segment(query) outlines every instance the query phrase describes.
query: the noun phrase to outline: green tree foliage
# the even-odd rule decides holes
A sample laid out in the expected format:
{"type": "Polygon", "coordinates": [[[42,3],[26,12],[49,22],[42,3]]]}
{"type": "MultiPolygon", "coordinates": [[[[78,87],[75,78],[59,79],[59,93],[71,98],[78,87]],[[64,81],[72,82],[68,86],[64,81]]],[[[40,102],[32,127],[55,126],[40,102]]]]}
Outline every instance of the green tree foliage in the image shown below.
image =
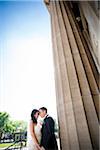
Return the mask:
{"type": "Polygon", "coordinates": [[[15,131],[18,131],[23,132],[27,131],[27,122],[26,122],[22,120],[23,121],[13,121],[14,127],[15,127],[15,131]]]}
{"type": "Polygon", "coordinates": [[[7,122],[9,118],[9,114],[6,112],[0,112],[0,129],[1,131],[4,127],[4,126],[7,122]]]}
{"type": "Polygon", "coordinates": [[[4,130],[5,126],[7,123],[9,119],[9,114],[6,112],[0,112],[0,139],[4,130]]]}
{"type": "Polygon", "coordinates": [[[5,125],[4,128],[4,132],[7,133],[7,132],[12,133],[16,131],[16,127],[14,123],[12,122],[14,121],[9,120],[8,121],[5,125]]]}
{"type": "Polygon", "coordinates": [[[22,132],[26,132],[27,130],[27,122],[23,121],[17,121],[11,120],[9,114],[6,112],[0,112],[0,139],[2,135],[2,133],[7,133],[22,132]]]}
{"type": "Polygon", "coordinates": [[[8,120],[7,124],[5,126],[4,130],[7,134],[7,132],[11,133],[18,132],[26,132],[27,130],[27,122],[23,121],[16,121],[8,120]]]}

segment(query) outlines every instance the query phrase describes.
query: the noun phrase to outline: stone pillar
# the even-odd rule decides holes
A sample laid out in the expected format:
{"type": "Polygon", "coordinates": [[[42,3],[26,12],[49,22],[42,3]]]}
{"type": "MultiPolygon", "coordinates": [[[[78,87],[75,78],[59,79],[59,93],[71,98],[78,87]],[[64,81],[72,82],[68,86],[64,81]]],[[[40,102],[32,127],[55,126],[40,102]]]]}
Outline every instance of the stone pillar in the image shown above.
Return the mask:
{"type": "MultiPolygon", "coordinates": [[[[89,6],[89,2],[81,2],[80,5],[81,8],[88,23],[89,28],[89,32],[91,41],[91,44],[93,48],[93,54],[96,60],[98,66],[100,65],[100,61],[98,53],[99,55],[99,52],[98,45],[100,41],[100,37],[99,33],[100,29],[98,28],[100,28],[99,19],[96,15],[94,11],[91,6],[90,4],[89,6]],[[92,19],[91,17],[92,15],[92,19]]],[[[95,7],[95,2],[94,5],[95,7]]]]}
{"type": "Polygon", "coordinates": [[[60,133],[61,149],[64,150],[99,150],[99,136],[98,132],[99,126],[97,114],[99,110],[97,106],[99,101],[98,96],[99,96],[99,92],[97,84],[91,66],[90,62],[86,53],[86,47],[83,45],[85,44],[84,39],[82,41],[82,36],[75,22],[75,20],[73,16],[73,13],[69,4],[69,2],[63,1],[49,1],[45,0],[48,7],[50,13],[51,19],[52,36],[53,50],[54,61],[55,71],[56,95],[57,99],[57,108],[59,124],[60,133]]]}

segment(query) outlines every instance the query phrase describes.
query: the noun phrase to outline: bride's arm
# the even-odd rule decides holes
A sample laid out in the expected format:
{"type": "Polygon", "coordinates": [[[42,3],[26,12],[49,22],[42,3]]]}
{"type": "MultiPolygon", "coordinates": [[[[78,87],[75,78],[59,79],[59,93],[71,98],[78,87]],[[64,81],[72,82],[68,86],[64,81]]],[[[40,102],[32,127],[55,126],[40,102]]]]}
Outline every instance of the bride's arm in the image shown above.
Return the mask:
{"type": "Polygon", "coordinates": [[[37,145],[39,149],[40,148],[39,144],[34,131],[34,124],[31,120],[30,122],[30,133],[32,137],[32,138],[34,141],[36,145],[36,147],[37,145]]]}

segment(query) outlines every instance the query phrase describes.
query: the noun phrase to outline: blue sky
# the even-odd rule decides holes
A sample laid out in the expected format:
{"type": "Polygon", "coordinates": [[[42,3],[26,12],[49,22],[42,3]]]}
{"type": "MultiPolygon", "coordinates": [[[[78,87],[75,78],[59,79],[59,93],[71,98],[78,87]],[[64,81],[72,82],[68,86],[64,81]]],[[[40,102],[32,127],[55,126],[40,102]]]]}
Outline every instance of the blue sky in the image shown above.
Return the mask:
{"type": "Polygon", "coordinates": [[[21,38],[25,37],[29,38],[33,36],[44,36],[48,37],[50,31],[48,27],[47,29],[47,25],[49,27],[49,15],[45,6],[43,2],[41,1],[23,1],[25,2],[21,1],[3,1],[1,2],[0,3],[0,36],[2,40],[4,40],[8,38],[20,37],[21,38]]]}
{"type": "Polygon", "coordinates": [[[45,5],[42,0],[40,1],[0,1],[0,61],[0,83],[1,81],[0,88],[0,111],[5,111],[9,112],[12,118],[25,120],[29,118],[30,113],[33,108],[38,108],[42,106],[46,106],[49,112],[52,116],[56,117],[55,86],[54,77],[53,58],[52,53],[51,34],[50,17],[47,9],[45,5]]]}
{"type": "MultiPolygon", "coordinates": [[[[30,35],[32,33],[38,34],[37,29],[39,30],[40,34],[45,33],[43,34],[47,33],[48,30],[46,30],[47,28],[48,23],[49,25],[49,20],[47,11],[43,3],[43,2],[38,1],[36,2],[32,1],[34,2],[21,2],[23,1],[16,2],[18,1],[13,2],[8,1],[6,2],[0,2],[1,3],[0,8],[0,18],[2,18],[2,19],[3,24],[1,24],[2,29],[3,27],[6,28],[6,32],[9,29],[13,29],[15,33],[17,33],[16,31],[21,31],[21,33],[24,33],[24,31],[27,31],[25,32],[26,34],[30,35]],[[32,32],[31,28],[32,29],[34,28],[33,32],[32,32]],[[44,28],[46,29],[44,30],[40,30],[44,28]],[[17,30],[15,31],[15,28],[17,30]]],[[[23,35],[24,37],[24,34],[23,35]]]]}
{"type": "Polygon", "coordinates": [[[33,1],[35,0],[31,1],[10,1],[0,1],[0,39],[1,43],[0,45],[3,46],[3,49],[1,49],[1,54],[4,53],[2,54],[6,53],[7,50],[5,46],[6,46],[6,41],[7,43],[8,39],[26,39],[34,37],[50,38],[50,28],[49,15],[45,6],[42,0],[33,1]]]}

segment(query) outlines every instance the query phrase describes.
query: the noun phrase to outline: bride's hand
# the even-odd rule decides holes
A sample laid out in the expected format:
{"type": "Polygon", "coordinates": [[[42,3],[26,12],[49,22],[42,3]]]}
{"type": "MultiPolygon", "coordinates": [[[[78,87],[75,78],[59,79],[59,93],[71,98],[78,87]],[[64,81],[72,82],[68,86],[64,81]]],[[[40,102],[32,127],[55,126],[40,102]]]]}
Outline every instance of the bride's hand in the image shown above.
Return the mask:
{"type": "Polygon", "coordinates": [[[39,144],[36,143],[36,146],[38,150],[41,150],[41,146],[40,148],[39,144]]]}
{"type": "Polygon", "coordinates": [[[41,150],[45,150],[45,149],[42,145],[41,150]]]}

